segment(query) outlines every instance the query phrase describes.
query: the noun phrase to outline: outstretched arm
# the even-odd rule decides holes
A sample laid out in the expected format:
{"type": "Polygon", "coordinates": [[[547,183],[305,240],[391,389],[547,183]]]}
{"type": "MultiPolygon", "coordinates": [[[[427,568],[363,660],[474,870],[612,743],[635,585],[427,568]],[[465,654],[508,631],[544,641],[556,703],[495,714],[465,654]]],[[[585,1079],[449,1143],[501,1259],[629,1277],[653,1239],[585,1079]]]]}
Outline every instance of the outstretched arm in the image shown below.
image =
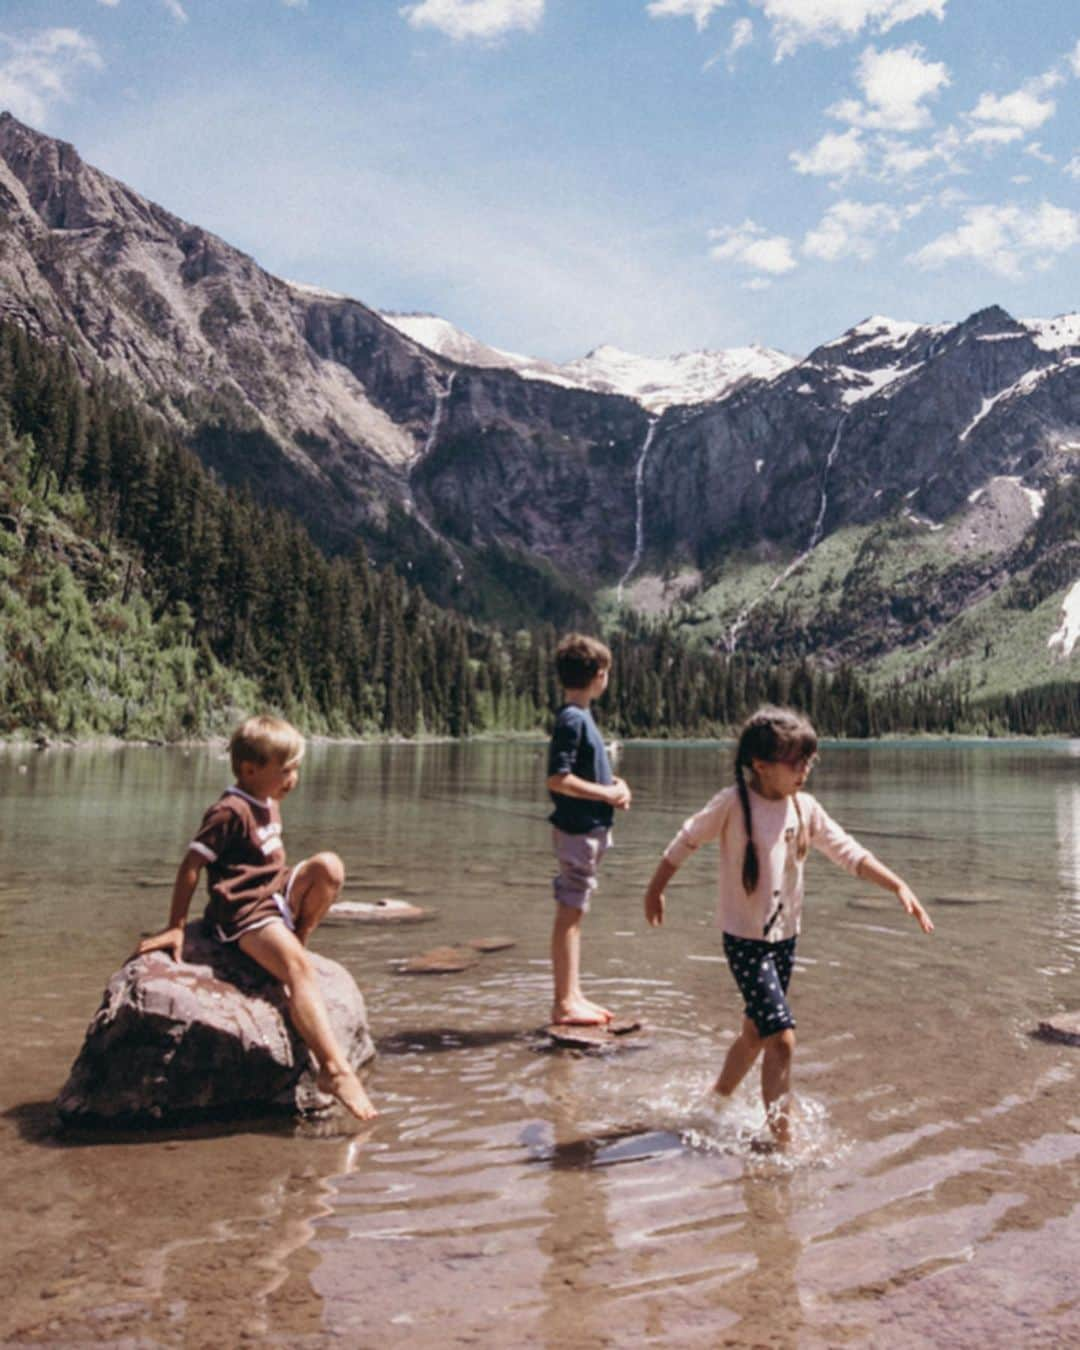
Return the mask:
{"type": "Polygon", "coordinates": [[[663,924],[666,902],[664,890],[678,869],[663,856],[659,862],[647,887],[644,899],[645,916],[650,926],[659,926],[663,924]]]}
{"type": "Polygon", "coordinates": [[[574,798],[604,802],[618,809],[625,810],[629,809],[632,795],[629,787],[623,779],[616,776],[610,786],[582,778],[572,773],[550,775],[545,784],[549,791],[574,798]]]}
{"type": "Polygon", "coordinates": [[[857,869],[858,876],[894,893],[907,914],[915,918],[924,933],[930,934],[934,928],[933,922],[907,883],[871,854],[867,854],[860,862],[857,869]]]}
{"type": "Polygon", "coordinates": [[[184,925],[190,904],[205,859],[196,849],[189,849],[180,863],[174,883],[168,925],[164,930],[140,941],[133,955],[141,955],[157,950],[167,950],[177,962],[182,960],[184,925]]]}

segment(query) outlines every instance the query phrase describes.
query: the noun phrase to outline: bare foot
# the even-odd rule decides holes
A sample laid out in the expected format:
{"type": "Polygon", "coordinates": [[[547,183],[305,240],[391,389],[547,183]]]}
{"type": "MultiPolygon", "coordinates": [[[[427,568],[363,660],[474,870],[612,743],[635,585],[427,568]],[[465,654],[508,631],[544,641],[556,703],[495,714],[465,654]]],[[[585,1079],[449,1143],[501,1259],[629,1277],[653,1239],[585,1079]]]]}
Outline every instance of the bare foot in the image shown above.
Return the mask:
{"type": "Polygon", "coordinates": [[[611,1013],[585,1000],[563,1004],[555,1003],[552,1007],[551,1020],[552,1024],[572,1026],[604,1026],[613,1018],[611,1013]]]}
{"type": "Polygon", "coordinates": [[[320,1090],[335,1096],[350,1113],[360,1120],[374,1119],[379,1114],[368,1097],[356,1073],[349,1068],[334,1073],[324,1067],[318,1072],[317,1085],[320,1090]]]}
{"type": "Polygon", "coordinates": [[[614,1013],[610,1010],[588,999],[583,1001],[591,1012],[600,1016],[605,1023],[614,1020],[614,1013]]]}

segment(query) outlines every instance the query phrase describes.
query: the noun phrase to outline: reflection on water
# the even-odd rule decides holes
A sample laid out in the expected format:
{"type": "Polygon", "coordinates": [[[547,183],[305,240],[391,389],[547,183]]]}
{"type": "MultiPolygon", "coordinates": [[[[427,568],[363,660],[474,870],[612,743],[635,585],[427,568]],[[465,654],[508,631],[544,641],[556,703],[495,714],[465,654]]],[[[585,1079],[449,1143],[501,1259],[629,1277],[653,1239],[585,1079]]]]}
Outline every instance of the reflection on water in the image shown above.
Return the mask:
{"type": "Polygon", "coordinates": [[[636,806],[620,823],[583,941],[589,991],[648,1023],[648,1034],[608,1055],[551,1050],[539,1032],[549,1001],[550,857],[542,794],[543,747],[515,746],[312,747],[285,817],[290,855],[336,847],[359,893],[408,897],[439,912],[423,927],[328,926],[316,945],[350,967],[367,995],[380,1057],[372,1088],[383,1114],[371,1131],[332,1136],[254,1124],[92,1143],[57,1139],[50,1108],[108,976],[142,931],[162,923],[176,857],[228,769],[213,751],[133,750],[0,755],[0,965],[12,995],[1,1059],[6,1224],[0,1254],[8,1280],[0,1339],[49,1344],[281,1344],[592,1346],[629,1345],[1080,1345],[1074,1254],[1080,1237],[1080,1051],[1033,1040],[1029,1029],[1047,1013],[1080,1005],[1080,747],[1058,744],[827,746],[813,787],[829,811],[909,879],[931,908],[938,932],[924,940],[889,898],[815,859],[809,864],[807,918],[791,993],[799,1024],[800,1138],[787,1158],[757,1153],[763,1118],[753,1080],[725,1107],[709,1091],[739,1015],[712,921],[710,860],[690,862],[672,887],[666,927],[648,931],[639,908],[644,881],[676,825],[726,780],[726,756],[707,746],[627,746],[623,763],[636,806]],[[412,980],[395,973],[402,955],[499,931],[518,941],[460,975],[412,980]]]}

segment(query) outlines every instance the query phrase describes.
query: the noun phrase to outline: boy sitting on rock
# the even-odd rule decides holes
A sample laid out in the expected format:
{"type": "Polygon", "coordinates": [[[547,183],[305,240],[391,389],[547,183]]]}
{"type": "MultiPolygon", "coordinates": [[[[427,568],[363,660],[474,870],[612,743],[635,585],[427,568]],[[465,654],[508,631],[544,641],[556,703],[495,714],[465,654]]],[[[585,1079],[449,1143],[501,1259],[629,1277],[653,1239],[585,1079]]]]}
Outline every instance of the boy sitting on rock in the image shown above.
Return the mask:
{"type": "Polygon", "coordinates": [[[364,1121],[378,1114],[338,1043],[305,944],[337,896],[345,877],[342,861],[331,851],[317,854],[290,868],[286,864],[279,802],[296,786],[305,745],[299,732],[288,723],[270,716],[255,716],[238,727],[230,740],[230,756],[236,782],[208,809],[178,868],[167,929],[140,942],[136,955],[163,949],[182,961],[184,924],[201,869],[207,867],[209,900],[205,913],[207,926],[219,941],[236,945],[283,984],[292,1023],[318,1061],[318,1088],[335,1096],[355,1116],[364,1121]]]}

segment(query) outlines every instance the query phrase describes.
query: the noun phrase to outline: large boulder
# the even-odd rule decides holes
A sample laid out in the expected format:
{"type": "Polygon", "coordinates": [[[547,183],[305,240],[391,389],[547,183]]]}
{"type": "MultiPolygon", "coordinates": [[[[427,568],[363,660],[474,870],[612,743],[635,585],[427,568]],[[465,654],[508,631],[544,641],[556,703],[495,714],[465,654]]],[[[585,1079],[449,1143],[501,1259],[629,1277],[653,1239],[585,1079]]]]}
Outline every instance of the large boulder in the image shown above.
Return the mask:
{"type": "MultiPolygon", "coordinates": [[[[282,985],[234,946],[215,942],[199,919],[186,927],[182,964],[160,951],[131,959],[113,975],[56,1105],[63,1120],[69,1124],[115,1123],[268,1112],[317,1113],[331,1109],[334,1100],[317,1090],[312,1058],[289,1020],[282,985]]],[[[312,958],[335,1033],[350,1063],[358,1069],[374,1057],[363,998],[351,975],[340,964],[312,952],[312,958]]]]}

